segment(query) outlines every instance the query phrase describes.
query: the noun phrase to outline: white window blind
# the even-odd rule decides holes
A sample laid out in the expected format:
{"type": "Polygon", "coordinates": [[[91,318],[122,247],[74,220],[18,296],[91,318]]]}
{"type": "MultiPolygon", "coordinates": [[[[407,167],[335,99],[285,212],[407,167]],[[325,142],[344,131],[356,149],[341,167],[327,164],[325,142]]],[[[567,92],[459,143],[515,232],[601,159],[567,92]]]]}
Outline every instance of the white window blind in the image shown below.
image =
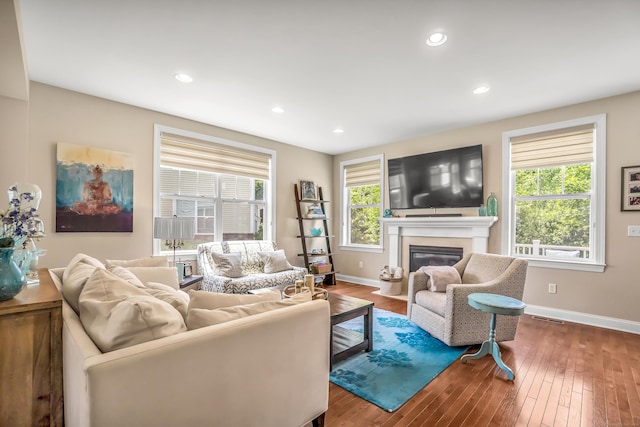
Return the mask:
{"type": "Polygon", "coordinates": [[[245,150],[236,147],[199,140],[162,131],[160,139],[160,166],[171,167],[223,174],[238,175],[266,180],[270,179],[270,167],[271,155],[264,153],[245,150]]]}
{"type": "Polygon", "coordinates": [[[580,126],[511,138],[511,170],[585,163],[593,163],[594,135],[594,124],[580,126]]]}
{"type": "Polygon", "coordinates": [[[345,186],[350,187],[368,185],[375,185],[380,183],[380,161],[377,160],[345,166],[345,186]]]}

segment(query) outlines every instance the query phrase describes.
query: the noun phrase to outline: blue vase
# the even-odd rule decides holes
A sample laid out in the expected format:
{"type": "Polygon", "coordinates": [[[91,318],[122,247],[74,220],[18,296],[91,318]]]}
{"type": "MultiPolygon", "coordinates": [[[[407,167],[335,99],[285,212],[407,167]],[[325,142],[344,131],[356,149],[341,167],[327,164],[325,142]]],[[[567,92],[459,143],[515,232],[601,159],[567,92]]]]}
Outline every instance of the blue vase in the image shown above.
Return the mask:
{"type": "Polygon", "coordinates": [[[0,248],[0,301],[11,299],[21,291],[26,283],[24,274],[20,269],[14,260],[13,255],[15,250],[12,246],[11,248],[0,248]]]}
{"type": "Polygon", "coordinates": [[[498,202],[496,197],[492,191],[490,195],[487,200],[487,215],[490,216],[498,216],[498,202]]]}

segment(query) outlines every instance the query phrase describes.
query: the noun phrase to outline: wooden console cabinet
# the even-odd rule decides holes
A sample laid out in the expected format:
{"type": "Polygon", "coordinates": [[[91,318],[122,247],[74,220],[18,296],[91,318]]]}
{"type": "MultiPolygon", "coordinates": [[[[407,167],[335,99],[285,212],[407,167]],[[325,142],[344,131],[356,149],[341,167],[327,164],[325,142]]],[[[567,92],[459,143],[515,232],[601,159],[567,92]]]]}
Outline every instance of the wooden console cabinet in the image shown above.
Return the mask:
{"type": "Polygon", "coordinates": [[[15,298],[0,302],[0,426],[63,426],[62,355],[62,303],[61,296],[54,284],[47,269],[39,269],[40,284],[26,286],[15,298]]]}

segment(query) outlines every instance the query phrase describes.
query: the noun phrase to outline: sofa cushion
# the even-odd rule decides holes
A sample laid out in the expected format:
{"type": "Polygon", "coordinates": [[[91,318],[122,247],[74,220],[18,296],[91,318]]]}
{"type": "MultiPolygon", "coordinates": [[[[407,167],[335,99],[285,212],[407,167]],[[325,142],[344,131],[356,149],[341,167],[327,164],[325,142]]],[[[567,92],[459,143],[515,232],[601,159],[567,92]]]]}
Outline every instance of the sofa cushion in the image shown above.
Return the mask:
{"type": "Polygon", "coordinates": [[[418,291],[415,296],[415,303],[442,317],[446,316],[445,315],[446,299],[446,293],[442,292],[433,292],[429,290],[424,290],[422,291],[418,291]]]}
{"type": "Polygon", "coordinates": [[[170,286],[175,289],[179,289],[179,285],[177,269],[174,267],[127,267],[128,270],[136,276],[141,282],[145,284],[149,282],[163,283],[164,284],[170,286]]]}
{"type": "Polygon", "coordinates": [[[211,254],[216,266],[216,274],[227,277],[235,278],[244,276],[242,268],[242,255],[240,252],[236,252],[225,254],[214,252],[211,254]]]}
{"type": "Polygon", "coordinates": [[[128,260],[111,260],[107,259],[105,263],[107,268],[111,266],[134,267],[165,267],[169,266],[168,259],[166,256],[154,256],[150,257],[128,260]]]}
{"type": "Polygon", "coordinates": [[[275,290],[254,295],[252,294],[227,294],[193,290],[188,293],[190,298],[189,305],[189,310],[194,309],[215,309],[233,306],[243,305],[267,301],[278,301],[282,299],[281,294],[279,290],[275,290]]]}
{"type": "Polygon", "coordinates": [[[295,305],[300,303],[297,300],[289,300],[277,301],[264,301],[251,304],[220,308],[211,310],[205,309],[199,309],[193,308],[189,309],[187,319],[187,328],[191,330],[239,319],[245,317],[295,305]]]}
{"type": "Polygon", "coordinates": [[[289,270],[293,269],[293,266],[289,263],[283,250],[276,250],[278,251],[262,252],[258,252],[264,265],[263,269],[264,273],[274,273],[282,271],[289,270]]]}
{"type": "Polygon", "coordinates": [[[62,281],[62,292],[65,299],[77,314],[79,312],[79,296],[88,279],[96,269],[103,269],[106,267],[98,260],[85,254],[80,253],[73,257],[63,272],[62,281]]]}
{"type": "Polygon", "coordinates": [[[187,330],[181,313],[169,304],[128,283],[105,269],[96,269],[87,281],[80,295],[79,301],[80,309],[80,319],[87,333],[102,352],[107,352],[179,333],[187,330]]]}

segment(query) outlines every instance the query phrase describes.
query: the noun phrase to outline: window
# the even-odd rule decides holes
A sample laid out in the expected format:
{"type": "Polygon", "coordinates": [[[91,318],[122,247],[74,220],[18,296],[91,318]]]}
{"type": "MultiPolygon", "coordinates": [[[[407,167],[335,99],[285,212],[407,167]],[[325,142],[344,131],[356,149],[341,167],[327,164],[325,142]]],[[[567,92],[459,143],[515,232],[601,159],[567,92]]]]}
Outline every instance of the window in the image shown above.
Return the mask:
{"type": "Polygon", "coordinates": [[[505,203],[503,207],[503,246],[509,255],[528,259],[531,265],[536,266],[594,271],[604,271],[605,175],[606,116],[601,115],[503,133],[503,186],[505,203]]]}
{"type": "Polygon", "coordinates": [[[381,155],[341,162],[341,209],[342,215],[341,240],[343,249],[382,251],[382,240],[381,225],[383,188],[382,184],[383,172],[383,159],[381,155]]]}
{"type": "MultiPolygon", "coordinates": [[[[182,253],[193,252],[199,243],[226,240],[254,240],[271,239],[275,232],[272,219],[274,194],[271,190],[271,176],[275,161],[275,152],[234,142],[164,127],[156,125],[155,148],[155,160],[156,172],[154,182],[155,197],[154,202],[154,216],[193,217],[195,222],[195,239],[184,243],[182,253]]],[[[154,247],[156,253],[162,251],[159,241],[155,240],[154,247]]]]}

